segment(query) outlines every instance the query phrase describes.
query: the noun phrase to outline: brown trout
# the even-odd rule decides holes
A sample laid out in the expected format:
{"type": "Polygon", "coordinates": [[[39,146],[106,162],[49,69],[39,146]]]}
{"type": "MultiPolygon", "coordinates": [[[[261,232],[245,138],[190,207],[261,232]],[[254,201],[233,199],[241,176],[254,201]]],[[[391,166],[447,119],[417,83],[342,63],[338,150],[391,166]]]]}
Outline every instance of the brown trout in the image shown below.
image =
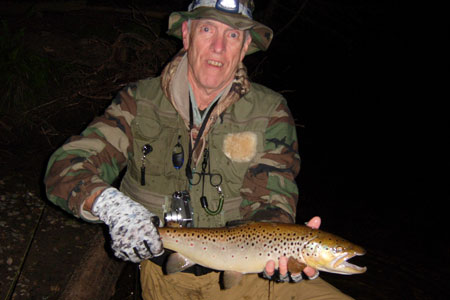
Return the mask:
{"type": "Polygon", "coordinates": [[[306,265],[321,271],[342,274],[357,274],[366,272],[366,267],[360,267],[346,261],[355,256],[365,255],[365,250],[338,236],[302,225],[275,223],[261,223],[256,222],[232,227],[210,228],[159,228],[164,247],[176,252],[169,257],[166,268],[168,274],[184,270],[193,265],[197,264],[220,271],[239,273],[259,273],[263,271],[267,262],[273,259],[278,269],[278,259],[282,256],[288,257],[290,261],[288,265],[289,271],[293,273],[299,273],[306,265]]]}

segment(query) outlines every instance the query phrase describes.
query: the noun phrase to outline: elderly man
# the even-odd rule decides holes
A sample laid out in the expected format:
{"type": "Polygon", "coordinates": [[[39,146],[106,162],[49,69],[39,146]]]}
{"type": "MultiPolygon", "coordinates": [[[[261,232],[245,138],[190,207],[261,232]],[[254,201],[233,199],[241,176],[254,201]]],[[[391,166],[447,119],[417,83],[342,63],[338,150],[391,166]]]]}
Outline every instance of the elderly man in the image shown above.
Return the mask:
{"type": "MultiPolygon", "coordinates": [[[[221,291],[219,284],[219,273],[200,267],[193,267],[176,274],[164,275],[161,268],[164,261],[163,247],[157,231],[151,220],[155,215],[162,219],[178,208],[187,213],[181,221],[184,226],[207,227],[218,227],[237,220],[295,222],[298,192],[295,180],[300,164],[295,126],[284,98],[273,91],[249,81],[242,61],[246,54],[267,49],[273,36],[271,29],[252,19],[253,1],[230,1],[196,0],[190,5],[188,11],[172,13],[169,20],[169,33],[182,39],[184,47],[166,67],[160,77],[140,81],[122,91],[101,117],[96,118],[80,136],[75,136],[53,154],[49,162],[45,180],[49,199],[68,211],[88,221],[102,221],[109,227],[112,249],[118,258],[141,263],[141,280],[144,299],[255,299],[268,297],[268,280],[299,282],[302,278],[301,274],[288,274],[286,257],[280,259],[278,276],[274,276],[275,261],[269,261],[262,275],[247,275],[236,287],[221,291]],[[111,186],[125,167],[127,168],[119,190],[111,186]]],[[[310,278],[294,284],[276,283],[272,291],[276,299],[344,299],[349,298],[317,277],[315,269],[307,267],[303,272],[310,278]]],[[[320,218],[313,218],[307,225],[318,228],[320,224],[320,218]]]]}

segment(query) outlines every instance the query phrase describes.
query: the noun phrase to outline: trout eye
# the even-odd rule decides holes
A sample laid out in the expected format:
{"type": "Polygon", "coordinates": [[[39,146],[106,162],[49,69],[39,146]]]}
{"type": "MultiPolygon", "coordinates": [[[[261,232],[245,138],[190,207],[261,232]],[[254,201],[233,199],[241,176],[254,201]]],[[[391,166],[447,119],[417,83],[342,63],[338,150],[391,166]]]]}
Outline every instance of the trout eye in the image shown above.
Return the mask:
{"type": "Polygon", "coordinates": [[[342,252],[343,251],[343,247],[339,246],[335,248],[335,252],[338,253],[342,252]]]}

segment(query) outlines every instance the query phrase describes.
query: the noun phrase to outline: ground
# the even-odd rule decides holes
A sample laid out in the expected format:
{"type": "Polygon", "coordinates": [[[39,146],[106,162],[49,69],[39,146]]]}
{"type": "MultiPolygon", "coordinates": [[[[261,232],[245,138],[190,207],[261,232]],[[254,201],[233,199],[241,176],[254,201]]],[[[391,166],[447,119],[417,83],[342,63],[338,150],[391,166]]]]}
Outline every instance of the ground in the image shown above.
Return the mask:
{"type": "MultiPolygon", "coordinates": [[[[89,9],[62,11],[36,11],[28,16],[4,13],[3,17],[8,23],[11,33],[25,27],[24,41],[28,48],[63,65],[66,73],[50,91],[48,100],[19,114],[2,114],[0,125],[0,299],[58,299],[74,271],[80,265],[80,257],[85,252],[91,237],[105,230],[101,225],[85,223],[62,211],[47,200],[43,188],[43,176],[49,155],[71,135],[79,133],[93,117],[103,110],[120,88],[135,80],[158,74],[164,64],[176,51],[180,45],[177,41],[164,35],[166,12],[155,7],[143,14],[134,13],[127,7],[122,7],[120,12],[108,6],[98,5],[89,9]]],[[[325,229],[339,234],[365,247],[368,253],[357,262],[368,267],[366,274],[349,277],[322,273],[323,278],[357,299],[449,299],[448,289],[444,285],[449,278],[448,263],[448,246],[446,237],[432,235],[433,227],[414,219],[419,215],[406,208],[391,214],[388,200],[380,203],[386,207],[372,206],[355,201],[351,206],[338,201],[347,196],[372,200],[382,194],[354,187],[351,195],[340,195],[347,185],[339,173],[313,171],[324,167],[333,157],[324,158],[327,143],[314,141],[318,131],[328,137],[322,126],[313,133],[302,125],[302,113],[293,109],[293,116],[299,121],[298,132],[306,150],[301,150],[304,166],[298,180],[301,191],[300,200],[302,207],[297,220],[302,223],[315,214],[323,216],[325,229]]],[[[137,270],[135,265],[125,263],[125,268],[116,285],[113,299],[139,299],[139,287],[136,278],[137,270]]],[[[266,61],[264,57],[261,62],[249,61],[256,78],[266,81],[259,68],[266,61]]],[[[290,102],[291,109],[295,108],[295,102],[290,102]]]]}

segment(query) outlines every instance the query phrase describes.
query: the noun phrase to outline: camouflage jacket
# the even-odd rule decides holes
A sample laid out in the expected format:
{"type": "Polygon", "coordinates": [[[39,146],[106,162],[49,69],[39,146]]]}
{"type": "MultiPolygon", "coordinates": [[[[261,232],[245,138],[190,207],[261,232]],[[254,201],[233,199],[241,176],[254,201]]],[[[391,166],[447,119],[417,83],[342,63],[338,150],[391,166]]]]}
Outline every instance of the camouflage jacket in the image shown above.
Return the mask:
{"type": "MultiPolygon", "coordinates": [[[[222,159],[214,160],[223,162],[223,166],[215,167],[222,171],[230,169],[235,165],[245,166],[245,171],[239,179],[241,183],[237,191],[229,190],[229,194],[238,193],[241,197],[239,210],[242,219],[263,221],[295,222],[295,218],[298,194],[295,178],[299,171],[300,163],[295,125],[284,98],[275,92],[256,84],[249,83],[244,65],[240,64],[228,93],[222,97],[212,111],[199,144],[193,155],[193,166],[198,165],[201,160],[203,151],[208,145],[208,140],[214,140],[220,130],[225,130],[221,124],[225,118],[239,124],[245,115],[246,120],[265,119],[263,123],[254,123],[258,125],[263,124],[264,128],[257,128],[261,132],[252,144],[253,133],[246,128],[239,128],[238,132],[234,129],[220,141],[222,159]],[[251,146],[246,148],[238,147],[243,142],[251,146]]],[[[110,186],[118,177],[121,171],[128,166],[127,174],[132,172],[141,160],[140,150],[136,144],[136,129],[140,112],[139,105],[142,99],[151,99],[154,95],[142,95],[140,87],[158,80],[162,103],[169,104],[181,122],[177,125],[181,130],[188,131],[189,125],[188,101],[178,95],[180,90],[178,80],[182,62],[185,56],[183,51],[179,52],[164,70],[160,78],[142,81],[121,91],[102,116],[98,117],[78,136],[73,136],[51,156],[46,173],[45,180],[47,195],[50,200],[76,216],[81,216],[88,220],[95,220],[90,213],[83,210],[84,200],[98,191],[110,186]]],[[[198,127],[190,131],[191,138],[197,135],[198,127]]],[[[167,145],[165,149],[159,150],[172,152],[173,145],[167,145]]],[[[162,129],[164,124],[159,124],[162,129]]]]}

